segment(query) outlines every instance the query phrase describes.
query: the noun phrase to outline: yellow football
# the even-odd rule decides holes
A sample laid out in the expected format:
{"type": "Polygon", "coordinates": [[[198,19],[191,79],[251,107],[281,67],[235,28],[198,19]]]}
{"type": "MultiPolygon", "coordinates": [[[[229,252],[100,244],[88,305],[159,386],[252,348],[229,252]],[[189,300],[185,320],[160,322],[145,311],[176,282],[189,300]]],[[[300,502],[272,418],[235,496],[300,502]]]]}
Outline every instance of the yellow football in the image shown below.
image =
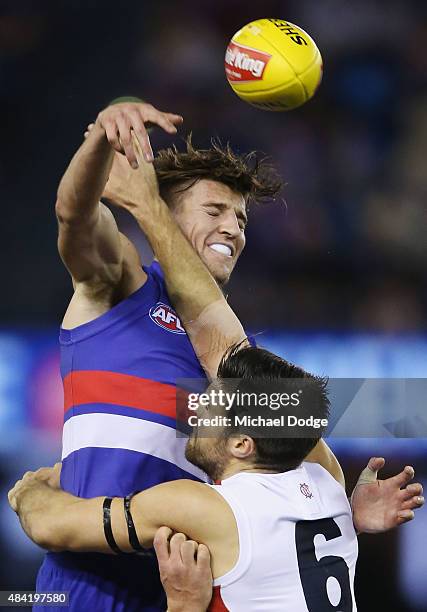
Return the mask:
{"type": "Polygon", "coordinates": [[[241,28],[232,38],[227,48],[225,58],[225,68],[227,79],[235,93],[243,100],[259,108],[274,111],[290,110],[302,105],[314,95],[321,81],[323,67],[321,54],[313,39],[300,27],[281,19],[266,18],[254,21],[241,28]]]}

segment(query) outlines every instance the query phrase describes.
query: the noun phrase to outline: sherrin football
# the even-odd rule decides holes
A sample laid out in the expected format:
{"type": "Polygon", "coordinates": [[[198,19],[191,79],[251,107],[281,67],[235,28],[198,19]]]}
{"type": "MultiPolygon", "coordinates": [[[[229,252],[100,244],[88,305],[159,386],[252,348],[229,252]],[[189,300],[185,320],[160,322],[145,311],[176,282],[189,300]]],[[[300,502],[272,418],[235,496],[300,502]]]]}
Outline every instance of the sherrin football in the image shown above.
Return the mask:
{"type": "Polygon", "coordinates": [[[313,96],[321,82],[323,66],[321,54],[314,41],[303,29],[296,25],[281,19],[266,18],[254,21],[241,28],[232,38],[227,48],[225,58],[225,70],[228,81],[234,91],[241,99],[258,108],[274,111],[285,111],[299,107],[313,96]]]}

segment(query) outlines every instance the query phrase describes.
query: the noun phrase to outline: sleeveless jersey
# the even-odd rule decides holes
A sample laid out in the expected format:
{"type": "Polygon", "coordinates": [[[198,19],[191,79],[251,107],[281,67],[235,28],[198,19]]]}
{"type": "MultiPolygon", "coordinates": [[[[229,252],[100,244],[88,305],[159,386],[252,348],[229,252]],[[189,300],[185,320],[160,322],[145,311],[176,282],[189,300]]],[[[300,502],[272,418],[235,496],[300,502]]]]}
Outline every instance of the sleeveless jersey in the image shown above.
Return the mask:
{"type": "MultiPolygon", "coordinates": [[[[141,288],[95,320],[71,330],[60,329],[61,371],[64,388],[64,422],[61,483],[64,490],[81,497],[110,496],[124,496],[164,482],[182,478],[206,480],[205,474],[186,460],[184,454],[186,438],[176,436],[175,399],[177,378],[201,378],[205,376],[187,336],[170,304],[159,263],[155,262],[146,271],[148,278],[141,288]]],[[[48,553],[38,575],[37,587],[38,591],[69,591],[70,611],[155,611],[165,609],[165,600],[154,551],[143,555],[114,555],[59,553],[48,553]]]]}
{"type": "Polygon", "coordinates": [[[358,549],[357,539],[353,524],[351,511],[344,489],[321,465],[305,462],[298,469],[278,474],[240,473],[226,479],[219,485],[209,485],[222,495],[233,510],[239,533],[240,554],[236,565],[226,574],[215,580],[210,612],[331,612],[336,609],[342,612],[355,612],[354,578],[358,549]]]}

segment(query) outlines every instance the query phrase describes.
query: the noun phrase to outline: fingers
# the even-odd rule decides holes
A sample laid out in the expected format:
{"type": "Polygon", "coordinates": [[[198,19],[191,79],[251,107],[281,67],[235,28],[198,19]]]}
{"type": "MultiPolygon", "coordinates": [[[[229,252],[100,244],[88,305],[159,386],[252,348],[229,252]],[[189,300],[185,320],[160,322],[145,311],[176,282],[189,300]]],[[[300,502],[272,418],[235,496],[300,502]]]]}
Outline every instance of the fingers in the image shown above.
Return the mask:
{"type": "Polygon", "coordinates": [[[210,570],[210,554],[208,548],[204,545],[188,539],[183,533],[174,533],[169,527],[160,527],[156,533],[153,542],[157,557],[160,564],[170,560],[173,563],[182,563],[187,566],[196,565],[202,569],[207,568],[210,570]]]}
{"type": "Polygon", "coordinates": [[[60,474],[61,464],[57,464],[53,467],[43,467],[32,473],[35,479],[39,481],[44,481],[48,482],[57,479],[60,474]],[[59,466],[59,470],[57,467],[55,466],[59,466]]]}
{"type": "Polygon", "coordinates": [[[138,167],[144,162],[144,157],[146,162],[151,163],[154,159],[154,155],[152,151],[151,146],[149,139],[148,134],[146,133],[145,152],[142,148],[140,142],[134,132],[132,130],[132,140],[135,153],[138,163],[138,167]]]}
{"type": "Polygon", "coordinates": [[[13,510],[16,512],[17,506],[16,508],[15,495],[15,490],[16,484],[8,493],[8,501],[13,510]]]}
{"type": "Polygon", "coordinates": [[[401,501],[405,501],[415,496],[422,496],[423,494],[423,488],[421,484],[419,483],[414,483],[410,484],[405,488],[400,491],[401,501]]]}
{"type": "Polygon", "coordinates": [[[119,132],[119,137],[122,148],[127,159],[132,168],[134,169],[138,168],[138,163],[136,155],[132,141],[131,130],[131,121],[129,117],[123,116],[119,116],[116,121],[119,132]]]}
{"type": "Polygon", "coordinates": [[[185,540],[181,545],[180,551],[182,560],[185,565],[191,566],[196,564],[196,554],[198,545],[195,541],[189,540],[185,540]]]}
{"type": "Polygon", "coordinates": [[[92,123],[88,125],[86,130],[84,134],[84,138],[86,139],[89,135],[93,128],[95,124],[93,123],[92,123]]]}
{"type": "MultiPolygon", "coordinates": [[[[132,168],[138,168],[137,161],[132,144],[131,132],[134,132],[141,147],[145,160],[152,163],[154,157],[153,152],[145,124],[157,125],[170,134],[174,135],[177,131],[177,126],[181,125],[184,117],[171,113],[161,112],[148,103],[127,103],[112,104],[98,115],[97,122],[105,131],[109,143],[117,152],[125,154],[132,168]]],[[[94,126],[90,123],[84,136],[87,138],[94,126]]]]}
{"type": "Polygon", "coordinates": [[[423,494],[423,486],[419,483],[414,483],[409,485],[404,489],[400,491],[401,509],[404,510],[411,510],[419,508],[423,506],[425,501],[423,494]]]}
{"type": "Polygon", "coordinates": [[[384,467],[385,463],[385,459],[381,457],[380,458],[374,457],[373,457],[369,460],[367,468],[368,467],[373,473],[374,471],[376,476],[378,472],[378,471],[382,469],[384,467]]]}
{"type": "Polygon", "coordinates": [[[150,105],[146,105],[144,109],[144,113],[143,117],[144,121],[148,121],[161,127],[167,132],[171,134],[176,134],[177,130],[175,123],[179,124],[182,123],[182,117],[180,122],[179,120],[179,116],[161,112],[156,109],[150,105]]]}
{"type": "Polygon", "coordinates": [[[389,479],[392,483],[400,488],[405,486],[413,479],[415,475],[415,469],[411,466],[406,466],[400,473],[393,477],[389,479]]]}
{"type": "Polygon", "coordinates": [[[15,484],[13,488],[8,492],[8,500],[11,507],[16,513],[18,508],[17,501],[17,493],[22,483],[22,480],[18,480],[15,484]]]}
{"type": "Polygon", "coordinates": [[[143,121],[139,114],[135,113],[132,117],[132,128],[134,133],[136,137],[137,142],[147,162],[151,162],[154,160],[154,156],[149,137],[147,132],[143,121]]]}
{"type": "Polygon", "coordinates": [[[404,511],[399,511],[398,514],[397,525],[401,525],[402,524],[410,521],[414,519],[415,515],[413,511],[411,510],[402,510],[404,511]]]}
{"type": "Polygon", "coordinates": [[[408,500],[402,503],[401,508],[401,510],[415,510],[421,508],[424,504],[426,499],[422,496],[415,496],[413,497],[412,497],[408,500]]]}
{"type": "Polygon", "coordinates": [[[42,477],[49,476],[52,472],[53,468],[46,467],[42,467],[37,470],[34,473],[35,476],[42,477]]]}
{"type": "Polygon", "coordinates": [[[378,471],[384,466],[385,462],[385,458],[380,458],[372,457],[369,461],[367,467],[362,471],[356,484],[356,486],[363,484],[369,484],[375,482],[377,479],[377,475],[378,471]]]}
{"type": "Polygon", "coordinates": [[[170,540],[170,559],[171,563],[182,563],[181,550],[181,546],[186,540],[186,536],[182,533],[175,533],[170,540]]]}
{"type": "Polygon", "coordinates": [[[202,571],[206,570],[210,570],[210,553],[208,547],[203,544],[199,544],[197,550],[197,565],[202,571]]]}
{"type": "MultiPolygon", "coordinates": [[[[400,492],[402,502],[399,510],[397,514],[397,524],[399,525],[410,521],[414,519],[415,515],[414,511],[420,508],[424,505],[425,501],[423,494],[423,486],[419,483],[408,484],[408,486],[400,492]]],[[[406,470],[406,472],[408,478],[412,472],[413,474],[413,468],[406,470]]],[[[406,467],[403,472],[405,474],[406,467]]]]}
{"type": "Polygon", "coordinates": [[[154,547],[159,563],[160,564],[166,562],[169,558],[170,551],[169,550],[169,539],[173,532],[170,528],[166,526],[159,528],[155,535],[153,543],[154,547]]]}
{"type": "Polygon", "coordinates": [[[9,490],[8,497],[9,504],[14,512],[17,512],[17,508],[16,497],[13,491],[14,490],[10,491],[9,490]]]}
{"type": "Polygon", "coordinates": [[[107,138],[113,148],[120,153],[124,153],[129,163],[133,169],[137,169],[139,165],[137,157],[132,140],[132,131],[136,133],[138,142],[143,152],[146,161],[153,162],[154,156],[148,134],[146,130],[143,122],[140,118],[136,119],[121,115],[116,118],[117,131],[112,130],[109,123],[106,126],[106,132],[107,138]],[[136,124],[135,129],[133,124],[136,124]],[[107,126],[110,128],[107,131],[107,126]]]}
{"type": "Polygon", "coordinates": [[[115,122],[111,121],[106,121],[103,126],[106,134],[107,139],[109,143],[113,149],[120,153],[124,153],[119,137],[118,128],[115,122]]]}
{"type": "Polygon", "coordinates": [[[182,116],[180,115],[169,113],[164,113],[164,114],[175,126],[179,125],[178,126],[182,124],[184,120],[182,116]]]}
{"type": "Polygon", "coordinates": [[[47,481],[48,485],[55,488],[60,488],[61,472],[62,468],[62,464],[63,463],[59,462],[55,464],[53,468],[50,469],[51,473],[47,481]]]}

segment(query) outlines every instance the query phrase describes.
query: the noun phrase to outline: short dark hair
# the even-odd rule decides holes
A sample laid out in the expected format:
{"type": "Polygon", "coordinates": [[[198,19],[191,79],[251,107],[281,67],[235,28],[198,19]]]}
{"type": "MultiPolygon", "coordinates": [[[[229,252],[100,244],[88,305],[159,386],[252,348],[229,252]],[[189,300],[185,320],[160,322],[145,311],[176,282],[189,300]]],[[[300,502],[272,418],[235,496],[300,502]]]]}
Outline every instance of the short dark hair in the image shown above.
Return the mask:
{"type": "MultiPolygon", "coordinates": [[[[309,408],[311,414],[320,419],[326,419],[329,414],[330,402],[328,398],[327,388],[328,378],[316,376],[264,349],[256,347],[249,347],[241,348],[241,344],[233,347],[225,354],[218,368],[218,380],[223,381],[227,379],[239,379],[238,388],[241,393],[250,393],[269,384],[279,383],[285,379],[286,388],[291,392],[303,387],[304,391],[304,402],[309,408]]],[[[256,445],[256,455],[255,462],[257,467],[275,470],[280,472],[294,469],[299,466],[304,459],[321,438],[322,428],[316,431],[316,437],[312,436],[308,438],[252,437],[256,445]]],[[[243,414],[246,408],[233,404],[229,416],[233,417],[237,414],[243,414]]],[[[235,434],[232,428],[225,428],[224,435],[229,436],[235,434]]],[[[270,411],[268,416],[272,416],[270,411]]]]}
{"type": "Polygon", "coordinates": [[[229,143],[224,145],[218,140],[211,140],[211,149],[196,149],[192,143],[191,133],[185,140],[186,151],[182,152],[175,146],[159,151],[154,161],[161,196],[167,203],[173,193],[178,193],[187,189],[203,178],[220,182],[228,186],[233,190],[242,194],[247,202],[269,200],[274,199],[280,192],[283,186],[282,180],[273,166],[269,163],[268,159],[255,151],[245,154],[238,154],[233,151],[229,143]]]}

